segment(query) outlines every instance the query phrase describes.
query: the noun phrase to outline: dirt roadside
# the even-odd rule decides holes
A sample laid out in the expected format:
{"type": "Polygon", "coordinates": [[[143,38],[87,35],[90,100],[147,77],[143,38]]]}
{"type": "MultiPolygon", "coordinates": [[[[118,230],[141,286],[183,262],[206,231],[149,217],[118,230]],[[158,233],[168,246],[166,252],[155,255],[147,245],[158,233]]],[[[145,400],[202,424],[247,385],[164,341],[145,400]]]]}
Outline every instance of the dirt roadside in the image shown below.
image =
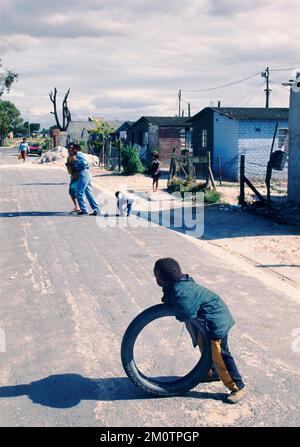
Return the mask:
{"type": "MultiPolygon", "coordinates": [[[[227,253],[242,258],[262,271],[268,272],[283,280],[300,287],[300,228],[293,226],[279,225],[264,217],[237,208],[221,205],[207,204],[204,210],[204,233],[202,239],[213,246],[222,248],[227,253]]],[[[94,186],[107,190],[112,194],[119,189],[126,188],[136,193],[138,198],[136,206],[139,210],[143,208],[143,202],[138,199],[147,193],[151,194],[152,179],[144,175],[122,176],[92,168],[94,186]]],[[[228,204],[237,205],[237,199],[239,192],[239,185],[227,184],[225,186],[216,188],[221,192],[223,201],[228,204]]],[[[170,206],[170,195],[166,193],[167,179],[165,178],[160,180],[160,190],[150,198],[159,201],[162,209],[170,206]]],[[[176,206],[181,206],[180,201],[176,206]]],[[[264,192],[261,184],[261,191],[264,192]]],[[[281,190],[278,194],[282,195],[281,190]]]]}
{"type": "MultiPolygon", "coordinates": [[[[234,206],[207,204],[205,208],[204,233],[201,240],[214,249],[220,254],[219,248],[226,255],[235,257],[238,262],[244,261],[256,269],[259,274],[269,274],[270,278],[276,278],[284,284],[295,287],[295,292],[300,298],[300,228],[295,226],[279,225],[264,217],[241,210],[234,206]]],[[[138,211],[148,206],[145,194],[151,194],[152,186],[152,181],[149,176],[141,175],[126,176],[104,170],[98,167],[91,167],[94,187],[99,191],[103,190],[113,196],[117,190],[128,190],[135,193],[137,197],[135,206],[138,211]]],[[[236,205],[239,192],[239,185],[230,183],[226,183],[216,188],[222,193],[222,200],[225,204],[236,205]]],[[[167,184],[167,179],[165,175],[160,181],[159,191],[155,194],[150,199],[163,209],[167,209],[170,205],[170,195],[165,191],[167,184]]],[[[285,192],[285,185],[283,183],[274,185],[273,192],[278,197],[282,197],[285,192]]],[[[66,169],[61,161],[42,165],[34,164],[42,168],[59,168],[66,169]]],[[[264,195],[263,184],[259,186],[264,195]]],[[[175,206],[181,206],[179,201],[175,202],[175,206]]],[[[248,193],[250,199],[252,194],[248,193]]]]}

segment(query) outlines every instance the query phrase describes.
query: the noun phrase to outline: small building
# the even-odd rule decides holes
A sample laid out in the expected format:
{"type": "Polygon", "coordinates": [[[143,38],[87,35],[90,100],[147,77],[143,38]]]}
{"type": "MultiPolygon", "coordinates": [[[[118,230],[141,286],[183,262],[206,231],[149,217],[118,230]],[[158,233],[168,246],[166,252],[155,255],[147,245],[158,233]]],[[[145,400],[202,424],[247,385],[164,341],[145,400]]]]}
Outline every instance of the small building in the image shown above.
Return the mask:
{"type": "Polygon", "coordinates": [[[130,121],[126,121],[120,125],[115,132],[115,135],[116,137],[124,142],[126,142],[127,138],[127,133],[128,131],[134,123],[135,122],[130,121]]]}
{"type": "Polygon", "coordinates": [[[67,136],[67,143],[72,142],[70,141],[78,143],[81,141],[83,141],[87,142],[89,137],[88,129],[93,129],[97,127],[96,123],[92,121],[71,121],[66,132],[67,136]]]}
{"type": "MultiPolygon", "coordinates": [[[[278,127],[274,149],[283,149],[288,130],[288,108],[272,108],[206,107],[190,119],[193,126],[193,134],[192,141],[194,157],[202,151],[207,150],[211,152],[212,165],[214,174],[218,176],[218,156],[221,156],[222,177],[236,182],[239,178],[240,155],[245,155],[246,177],[254,179],[264,179],[266,174],[266,168],[269,157],[275,129],[278,121],[278,127]]],[[[273,178],[287,178],[287,169],[281,172],[273,171],[273,178]]]]}
{"type": "Polygon", "coordinates": [[[192,129],[189,123],[189,118],[185,117],[165,117],[143,116],[127,129],[127,137],[126,144],[139,148],[141,158],[146,159],[150,158],[151,152],[155,151],[159,152],[161,161],[165,165],[170,163],[173,150],[175,148],[177,156],[181,154],[181,150],[191,148],[191,137],[192,129]]]}

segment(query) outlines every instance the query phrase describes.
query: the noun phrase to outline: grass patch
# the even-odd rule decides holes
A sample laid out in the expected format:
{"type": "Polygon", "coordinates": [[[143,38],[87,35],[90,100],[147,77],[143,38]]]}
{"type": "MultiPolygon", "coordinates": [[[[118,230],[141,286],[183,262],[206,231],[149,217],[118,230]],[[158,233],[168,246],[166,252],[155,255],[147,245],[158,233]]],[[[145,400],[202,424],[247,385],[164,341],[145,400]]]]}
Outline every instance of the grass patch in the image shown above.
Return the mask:
{"type": "Polygon", "coordinates": [[[221,193],[213,189],[207,188],[206,189],[205,184],[198,182],[194,178],[189,178],[185,180],[176,177],[171,180],[168,187],[167,191],[171,194],[175,192],[180,192],[182,197],[184,196],[184,193],[189,192],[196,194],[198,192],[204,192],[204,201],[207,203],[221,203],[221,193]]]}
{"type": "Polygon", "coordinates": [[[206,190],[204,194],[204,201],[207,203],[220,203],[221,201],[221,193],[215,190],[206,190]]]}

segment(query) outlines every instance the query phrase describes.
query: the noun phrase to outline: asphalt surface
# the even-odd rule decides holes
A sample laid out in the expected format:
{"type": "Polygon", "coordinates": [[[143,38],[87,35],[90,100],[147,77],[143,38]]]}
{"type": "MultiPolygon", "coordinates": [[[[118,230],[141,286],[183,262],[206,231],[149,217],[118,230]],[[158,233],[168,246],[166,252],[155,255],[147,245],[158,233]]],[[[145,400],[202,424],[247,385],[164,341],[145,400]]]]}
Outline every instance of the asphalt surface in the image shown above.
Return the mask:
{"type": "MultiPolygon", "coordinates": [[[[62,170],[34,164],[31,156],[24,165],[16,159],[16,149],[0,149],[0,235],[1,239],[0,328],[6,337],[6,352],[0,352],[0,426],[202,426],[299,426],[300,366],[299,342],[295,339],[296,329],[300,327],[299,314],[300,297],[296,289],[294,297],[277,288],[276,280],[268,282],[240,260],[223,256],[204,241],[198,242],[169,229],[105,225],[93,217],[70,216],[71,203],[68,194],[68,175],[62,170]],[[123,333],[130,322],[140,311],[160,301],[161,292],[154,280],[152,271],[155,260],[167,256],[175,257],[195,279],[219,293],[228,304],[237,323],[230,335],[231,350],[247,385],[247,397],[239,405],[231,406],[222,402],[227,391],[221,383],[202,384],[186,395],[174,398],[150,398],[130,383],[122,369],[120,358],[120,345],[123,333]]],[[[167,320],[163,328],[156,326],[142,341],[138,354],[143,367],[158,374],[171,374],[188,365],[194,354],[178,323],[167,320]]]]}

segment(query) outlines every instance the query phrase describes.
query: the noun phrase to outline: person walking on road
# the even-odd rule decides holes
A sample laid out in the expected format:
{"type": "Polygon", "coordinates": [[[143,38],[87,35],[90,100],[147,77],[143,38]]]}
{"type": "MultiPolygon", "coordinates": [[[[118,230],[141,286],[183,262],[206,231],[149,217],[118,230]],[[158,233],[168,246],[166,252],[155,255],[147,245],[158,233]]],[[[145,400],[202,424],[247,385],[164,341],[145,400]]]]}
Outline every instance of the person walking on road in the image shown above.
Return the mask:
{"type": "Polygon", "coordinates": [[[70,155],[76,157],[75,165],[78,175],[77,198],[80,209],[77,215],[83,216],[89,214],[86,205],[84,197],[85,195],[93,211],[89,215],[97,216],[99,213],[99,206],[94,197],[92,190],[91,179],[89,171],[89,165],[84,155],[81,151],[80,145],[76,143],[70,143],[69,148],[70,155]]]}
{"type": "Polygon", "coordinates": [[[29,152],[30,152],[28,142],[27,144],[26,138],[23,138],[23,140],[19,147],[19,152],[18,150],[19,157],[20,155],[23,160],[23,164],[26,160],[26,158],[29,152]]]}
{"type": "Polygon", "coordinates": [[[76,159],[76,155],[71,155],[69,154],[66,165],[68,171],[71,177],[69,188],[69,194],[74,204],[74,209],[69,213],[72,214],[76,214],[81,211],[78,203],[77,196],[78,181],[79,179],[78,173],[75,166],[76,159]]]}

